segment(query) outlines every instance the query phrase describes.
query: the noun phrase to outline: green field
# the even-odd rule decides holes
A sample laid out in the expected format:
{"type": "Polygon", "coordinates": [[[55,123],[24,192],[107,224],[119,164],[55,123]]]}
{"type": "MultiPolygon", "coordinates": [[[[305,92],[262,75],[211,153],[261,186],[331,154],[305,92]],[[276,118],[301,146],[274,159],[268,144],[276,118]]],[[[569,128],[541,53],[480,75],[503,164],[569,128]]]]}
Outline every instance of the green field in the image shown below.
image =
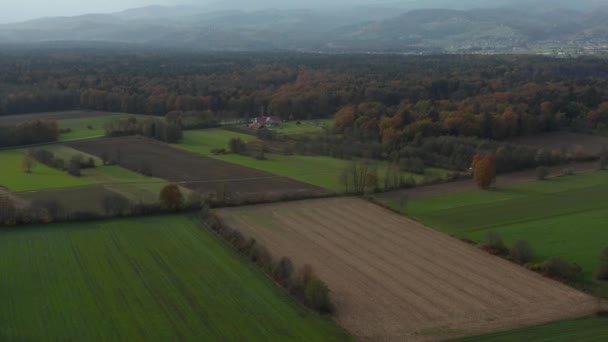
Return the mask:
{"type": "Polygon", "coordinates": [[[204,341],[338,341],[350,338],[331,321],[322,318],[298,306],[261,273],[245,262],[190,216],[164,216],[85,223],[23,228],[0,231],[0,293],[4,294],[0,308],[0,340],[99,340],[113,341],[154,340],[158,341],[181,340],[204,341]]]}
{"type": "Polygon", "coordinates": [[[5,151],[0,151],[0,160],[2,164],[0,168],[0,186],[6,187],[12,191],[17,192],[57,188],[63,188],[80,186],[93,184],[93,182],[87,179],[70,176],[65,172],[53,169],[41,163],[36,163],[32,169],[32,173],[24,173],[22,166],[24,155],[22,152],[14,150],[7,150],[5,151]]]}
{"type": "MultiPolygon", "coordinates": [[[[247,142],[257,140],[253,136],[220,129],[210,129],[206,130],[185,131],[183,140],[173,146],[206,156],[272,173],[278,175],[287,177],[328,189],[340,192],[343,188],[339,182],[339,175],[349,163],[349,161],[325,156],[309,156],[295,155],[289,156],[274,154],[266,154],[267,160],[258,160],[252,157],[234,154],[220,155],[212,155],[211,150],[215,148],[227,148],[230,138],[240,138],[247,142]]],[[[378,171],[381,178],[386,173],[387,163],[380,163],[378,171]]],[[[429,168],[428,174],[445,175],[445,170],[429,168]]],[[[419,175],[404,173],[406,177],[411,176],[416,180],[420,180],[424,177],[419,175]]]]}
{"type": "Polygon", "coordinates": [[[525,328],[504,332],[490,334],[458,340],[460,342],[501,342],[524,341],[547,342],[571,342],[575,341],[580,342],[598,342],[608,340],[608,318],[602,317],[591,317],[582,319],[556,322],[543,325],[525,328]]]}
{"type": "Polygon", "coordinates": [[[304,135],[320,133],[324,132],[325,129],[330,129],[334,126],[335,119],[332,118],[330,119],[310,120],[306,121],[301,121],[300,126],[295,122],[286,122],[280,127],[272,130],[276,131],[280,134],[285,136],[300,135],[304,135]]]}
{"type": "Polygon", "coordinates": [[[110,121],[131,116],[140,117],[146,117],[142,115],[126,114],[115,114],[117,115],[101,116],[86,118],[71,119],[59,120],[59,125],[60,129],[71,129],[71,132],[65,133],[60,135],[60,141],[65,141],[70,140],[87,138],[101,136],[105,135],[105,124],[110,121]]]}
{"type": "MultiPolygon", "coordinates": [[[[451,194],[415,200],[408,203],[405,210],[408,215],[428,225],[454,236],[471,239],[478,242],[482,241],[489,231],[498,231],[508,244],[520,239],[529,241],[535,251],[535,261],[541,261],[555,255],[577,263],[583,268],[586,279],[590,280],[598,265],[598,260],[601,250],[608,246],[608,229],[606,229],[606,218],[608,214],[608,172],[597,172],[501,187],[494,191],[451,194]]],[[[397,207],[397,203],[392,202],[392,206],[397,207]]]]}

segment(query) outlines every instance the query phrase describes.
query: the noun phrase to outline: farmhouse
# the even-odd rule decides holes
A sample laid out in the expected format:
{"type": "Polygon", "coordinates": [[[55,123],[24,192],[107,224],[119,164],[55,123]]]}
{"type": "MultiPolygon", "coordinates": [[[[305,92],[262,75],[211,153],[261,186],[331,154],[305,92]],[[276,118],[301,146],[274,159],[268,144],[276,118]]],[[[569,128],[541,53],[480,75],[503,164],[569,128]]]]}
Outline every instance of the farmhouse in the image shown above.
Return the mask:
{"type": "Polygon", "coordinates": [[[257,130],[264,128],[274,128],[279,127],[281,126],[283,122],[281,118],[276,116],[260,116],[255,118],[249,126],[251,128],[257,130]]]}

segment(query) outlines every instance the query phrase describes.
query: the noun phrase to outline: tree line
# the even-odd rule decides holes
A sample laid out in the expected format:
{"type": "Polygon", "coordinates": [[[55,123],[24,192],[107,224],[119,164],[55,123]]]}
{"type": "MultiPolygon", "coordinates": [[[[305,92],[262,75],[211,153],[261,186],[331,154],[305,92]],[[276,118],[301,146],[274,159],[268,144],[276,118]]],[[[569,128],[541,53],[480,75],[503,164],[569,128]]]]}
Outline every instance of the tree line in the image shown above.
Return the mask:
{"type": "Polygon", "coordinates": [[[592,58],[564,59],[530,56],[431,56],[419,57],[352,55],[347,58],[340,56],[286,53],[232,54],[163,53],[150,51],[146,54],[126,54],[75,49],[62,54],[41,50],[36,53],[14,51],[0,56],[0,115],[62,109],[86,109],[160,115],[172,112],[207,111],[220,118],[247,118],[263,114],[297,119],[322,118],[337,114],[337,125],[343,131],[358,136],[378,140],[385,144],[410,142],[418,135],[461,135],[495,139],[560,129],[566,127],[584,130],[600,130],[608,126],[608,84],[605,60],[592,58]]]}

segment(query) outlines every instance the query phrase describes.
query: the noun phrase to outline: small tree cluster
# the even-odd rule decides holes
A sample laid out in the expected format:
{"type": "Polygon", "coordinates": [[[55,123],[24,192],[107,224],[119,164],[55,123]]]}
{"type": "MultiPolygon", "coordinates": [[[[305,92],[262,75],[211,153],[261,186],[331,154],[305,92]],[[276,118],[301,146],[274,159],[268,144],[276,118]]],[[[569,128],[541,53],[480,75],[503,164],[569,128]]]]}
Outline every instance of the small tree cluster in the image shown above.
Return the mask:
{"type": "Polygon", "coordinates": [[[265,246],[260,245],[254,238],[246,239],[240,231],[231,228],[223,225],[219,219],[211,212],[208,206],[204,206],[199,213],[199,218],[208,226],[236,249],[241,254],[247,258],[275,280],[277,284],[284,288],[297,299],[307,306],[322,313],[331,313],[333,310],[333,306],[330,300],[328,287],[315,275],[310,265],[304,265],[296,275],[294,266],[291,260],[287,257],[282,257],[275,263],[272,255],[265,246]]]}
{"type": "Polygon", "coordinates": [[[528,264],[527,267],[532,270],[541,273],[546,276],[560,281],[573,284],[582,281],[583,275],[582,268],[578,264],[569,262],[564,260],[559,257],[553,257],[541,263],[535,264],[528,264]]]}
{"type": "Polygon", "coordinates": [[[509,253],[509,249],[506,246],[499,233],[491,231],[486,234],[486,237],[482,247],[484,249],[490,253],[496,255],[505,256],[509,253]]]}
{"type": "Polygon", "coordinates": [[[608,167],[608,149],[605,147],[603,147],[600,153],[599,160],[599,169],[602,170],[606,170],[608,167]]]}
{"type": "Polygon", "coordinates": [[[599,261],[599,264],[598,269],[596,274],[596,278],[599,280],[604,280],[604,281],[608,280],[608,248],[605,248],[601,253],[599,261]]]}
{"type": "Polygon", "coordinates": [[[491,153],[478,153],[473,157],[472,167],[474,179],[478,187],[485,190],[489,189],[495,181],[496,177],[496,156],[491,153]]]}
{"type": "Polygon", "coordinates": [[[240,138],[231,138],[229,141],[229,150],[231,153],[238,154],[243,154],[247,152],[247,146],[245,142],[240,138]]]}
{"type": "Polygon", "coordinates": [[[378,168],[376,163],[369,161],[360,161],[356,160],[349,163],[342,171],[339,177],[339,180],[343,187],[346,194],[347,193],[362,194],[377,191],[379,187],[378,168]]]}
{"type": "Polygon", "coordinates": [[[116,137],[117,136],[142,135],[146,137],[170,143],[176,143],[182,138],[183,134],[181,127],[175,124],[167,122],[163,120],[155,118],[148,118],[140,120],[133,116],[123,119],[118,119],[108,122],[105,126],[105,132],[106,136],[116,137]]]}
{"type": "Polygon", "coordinates": [[[517,263],[521,265],[525,264],[531,261],[533,257],[533,250],[531,246],[527,241],[523,240],[515,241],[509,250],[509,255],[510,259],[517,263]]]}
{"type": "Polygon", "coordinates": [[[536,170],[536,178],[539,180],[546,180],[549,175],[549,171],[546,167],[542,166],[539,166],[536,170]]]}
{"type": "Polygon", "coordinates": [[[178,211],[182,209],[184,205],[184,197],[178,185],[174,184],[169,184],[164,187],[161,191],[159,197],[159,202],[162,208],[166,210],[173,211],[178,211]]]}

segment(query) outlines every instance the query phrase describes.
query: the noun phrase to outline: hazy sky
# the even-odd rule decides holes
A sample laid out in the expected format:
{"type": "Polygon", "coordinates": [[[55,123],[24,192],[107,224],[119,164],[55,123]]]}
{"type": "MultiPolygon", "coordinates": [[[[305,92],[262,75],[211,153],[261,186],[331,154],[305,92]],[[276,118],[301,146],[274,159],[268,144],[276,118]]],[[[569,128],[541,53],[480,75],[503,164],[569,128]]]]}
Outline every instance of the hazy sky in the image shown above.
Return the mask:
{"type": "MultiPolygon", "coordinates": [[[[172,5],[186,3],[191,3],[194,1],[178,0],[0,0],[1,4],[0,17],[0,23],[12,22],[25,20],[34,18],[54,16],[69,16],[88,13],[102,13],[113,12],[131,8],[157,4],[162,5],[172,5]]],[[[206,0],[201,0],[202,4],[206,0]]]]}
{"type": "Polygon", "coordinates": [[[0,23],[17,22],[41,17],[70,16],[92,13],[110,13],[132,8],[153,5],[179,5],[183,4],[204,6],[211,3],[217,8],[225,6],[229,8],[249,9],[253,7],[257,8],[286,7],[302,7],[351,6],[361,4],[373,4],[391,2],[405,2],[413,0],[0,0],[0,23]]]}

